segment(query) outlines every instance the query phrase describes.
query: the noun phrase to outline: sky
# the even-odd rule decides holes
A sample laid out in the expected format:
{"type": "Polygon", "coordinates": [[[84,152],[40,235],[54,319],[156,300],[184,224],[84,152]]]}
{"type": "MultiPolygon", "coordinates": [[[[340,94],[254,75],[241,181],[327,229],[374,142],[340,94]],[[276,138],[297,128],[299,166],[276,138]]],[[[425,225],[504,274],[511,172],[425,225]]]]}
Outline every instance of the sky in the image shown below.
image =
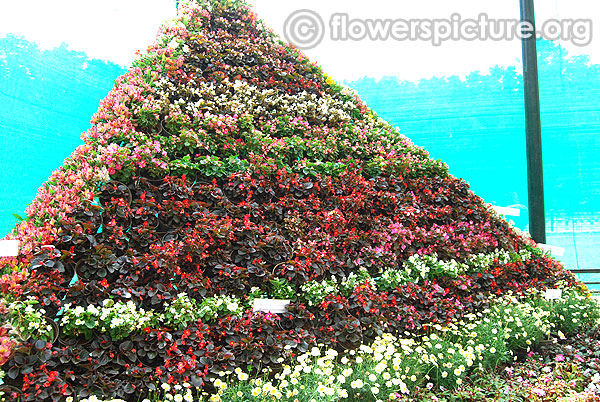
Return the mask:
{"type": "MultiPolygon", "coordinates": [[[[366,76],[379,79],[385,76],[395,76],[403,80],[417,81],[435,76],[457,75],[463,77],[474,71],[486,72],[490,67],[515,65],[520,68],[521,50],[520,41],[449,41],[434,47],[430,41],[364,40],[332,41],[329,26],[330,18],[336,13],[346,13],[349,19],[447,19],[457,12],[462,18],[475,18],[483,12],[496,19],[519,18],[519,5],[517,1],[479,0],[426,0],[416,1],[362,0],[302,0],[249,0],[260,17],[279,34],[283,32],[286,19],[298,10],[309,10],[320,15],[326,26],[326,34],[322,44],[304,52],[313,60],[322,65],[325,71],[338,80],[353,80],[366,76]]],[[[105,0],[101,2],[85,0],[24,0],[20,1],[3,1],[0,5],[0,38],[9,33],[18,35],[47,49],[66,43],[71,50],[84,51],[89,57],[110,61],[126,67],[134,60],[136,51],[144,49],[153,42],[160,23],[175,16],[174,0],[105,0]]],[[[538,26],[550,19],[593,19],[593,27],[600,29],[600,6],[590,0],[537,0],[535,4],[538,26]]],[[[577,47],[570,42],[562,43],[570,54],[586,54],[591,56],[592,62],[600,63],[600,40],[594,40],[586,47],[577,47]]]]}
{"type": "Polygon", "coordinates": [[[135,58],[136,51],[145,49],[154,41],[159,26],[165,21],[175,16],[175,4],[173,0],[105,0],[101,1],[79,0],[2,0],[0,4],[0,38],[9,33],[22,36],[27,40],[39,44],[42,49],[51,49],[65,42],[71,50],[84,51],[89,58],[105,60],[127,67],[135,58]]]}
{"type": "MultiPolygon", "coordinates": [[[[318,61],[331,76],[352,80],[366,75],[371,77],[396,76],[402,79],[413,81],[434,76],[458,75],[463,77],[474,71],[486,72],[490,67],[515,65],[520,67],[521,53],[521,44],[520,40],[506,41],[449,41],[437,47],[426,41],[400,42],[391,39],[387,41],[334,41],[326,39],[322,45],[306,51],[310,58],[318,61]]],[[[297,9],[315,10],[327,22],[334,13],[347,13],[350,18],[377,19],[448,19],[457,12],[464,18],[477,18],[482,12],[497,19],[518,19],[520,14],[519,1],[477,0],[442,0],[398,1],[380,0],[361,1],[353,0],[339,1],[307,0],[301,1],[253,0],[259,16],[278,32],[283,32],[284,20],[297,9]]],[[[587,0],[536,0],[536,19],[539,26],[550,19],[582,19],[592,18],[600,30],[600,4],[587,0]]],[[[594,56],[592,61],[600,64],[600,39],[583,48],[567,43],[562,43],[571,54],[586,54],[594,56]]]]}

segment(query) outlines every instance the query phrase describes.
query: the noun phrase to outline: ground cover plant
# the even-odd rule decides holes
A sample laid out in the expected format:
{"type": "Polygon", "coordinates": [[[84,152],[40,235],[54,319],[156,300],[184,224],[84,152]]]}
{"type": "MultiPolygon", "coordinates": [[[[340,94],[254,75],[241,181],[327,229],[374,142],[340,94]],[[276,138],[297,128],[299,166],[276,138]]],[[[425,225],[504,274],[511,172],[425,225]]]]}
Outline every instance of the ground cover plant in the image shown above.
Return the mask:
{"type": "MultiPolygon", "coordinates": [[[[92,119],[92,128],[81,137],[85,140],[41,188],[11,237],[21,240],[21,257],[2,259],[0,355],[4,382],[23,401],[58,401],[101,397],[137,401],[175,390],[174,400],[204,393],[217,398],[226,381],[278,377],[300,356],[326,349],[328,365],[344,351],[362,351],[385,342],[417,342],[432,356],[432,328],[446,328],[493,309],[512,309],[498,300],[527,295],[549,288],[578,289],[576,278],[498,216],[440,161],[436,161],[376,115],[350,89],[338,84],[295,48],[280,41],[242,1],[182,2],[178,18],[164,25],[156,42],[116,84],[92,119]],[[256,298],[284,298],[292,301],[285,314],[253,313],[252,304],[256,298]]],[[[492,367],[545,335],[541,324],[530,335],[493,344],[499,355],[485,355],[485,367],[492,367]]],[[[427,370],[432,383],[444,387],[463,378],[475,353],[465,345],[451,370],[427,370]]],[[[530,303],[522,303],[521,325],[540,324],[552,314],[530,303]]],[[[352,395],[362,378],[351,378],[356,387],[334,389],[335,396],[352,395]]],[[[440,348],[446,351],[465,334],[444,337],[440,348]]],[[[402,384],[391,383],[400,394],[414,385],[401,377],[402,384]]]]}

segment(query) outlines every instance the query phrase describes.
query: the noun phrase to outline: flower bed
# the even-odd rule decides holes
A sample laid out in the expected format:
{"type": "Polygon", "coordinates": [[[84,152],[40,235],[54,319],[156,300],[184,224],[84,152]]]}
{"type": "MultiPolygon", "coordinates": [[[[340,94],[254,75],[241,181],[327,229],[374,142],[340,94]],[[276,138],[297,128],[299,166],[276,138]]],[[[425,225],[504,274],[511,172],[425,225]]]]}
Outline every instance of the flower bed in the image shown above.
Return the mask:
{"type": "MultiPolygon", "coordinates": [[[[500,218],[461,180],[448,175],[447,168],[379,118],[351,90],[340,85],[293,47],[282,44],[242,2],[209,0],[181,4],[178,18],[162,27],[157,41],[116,84],[97,112],[80,148],[45,183],[12,236],[23,242],[21,257],[2,260],[1,286],[5,320],[20,325],[9,312],[28,302],[26,323],[37,322],[21,340],[1,335],[4,381],[22,391],[24,401],[47,401],[100,396],[136,401],[156,394],[160,383],[186,397],[188,391],[217,394],[222,373],[259,379],[265,369],[281,373],[293,360],[320,345],[334,352],[360,350],[383,335],[416,339],[431,331],[480,314],[498,298],[559,286],[567,291],[577,288],[576,278],[500,218]],[[292,301],[285,314],[255,313],[251,305],[256,298],[282,298],[292,301]],[[38,321],[43,316],[61,327],[58,342],[52,343],[38,321]]],[[[435,380],[444,387],[465,377],[473,351],[456,347],[457,365],[452,371],[435,370],[435,380]]],[[[499,356],[525,347],[542,336],[542,324],[529,337],[493,342],[499,356]]],[[[539,324],[549,317],[532,315],[535,305],[524,306],[519,316],[523,325],[539,324]]],[[[443,348],[455,341],[445,337],[443,348]]]]}
{"type": "MultiPolygon", "coordinates": [[[[273,401],[277,400],[330,402],[343,400],[362,401],[517,400],[552,401],[594,401],[600,399],[600,375],[596,348],[600,342],[597,324],[600,313],[597,304],[574,290],[570,290],[568,296],[556,303],[549,302],[537,293],[524,297],[508,296],[496,299],[488,309],[447,327],[438,326],[426,335],[416,338],[400,338],[387,334],[377,338],[373,343],[347,353],[341,353],[334,349],[313,347],[306,353],[296,356],[291,363],[277,370],[265,368],[263,377],[252,378],[240,368],[231,373],[224,372],[211,382],[217,392],[212,396],[195,391],[190,384],[172,385],[163,382],[147,401],[273,401]]],[[[99,400],[90,397],[89,402],[99,400]]]]}

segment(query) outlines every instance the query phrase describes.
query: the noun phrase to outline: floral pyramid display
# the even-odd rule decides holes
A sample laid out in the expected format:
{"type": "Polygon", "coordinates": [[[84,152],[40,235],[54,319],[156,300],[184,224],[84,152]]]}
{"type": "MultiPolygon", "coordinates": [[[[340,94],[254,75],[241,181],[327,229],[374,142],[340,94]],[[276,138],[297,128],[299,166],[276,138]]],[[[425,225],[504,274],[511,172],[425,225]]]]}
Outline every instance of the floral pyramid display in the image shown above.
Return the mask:
{"type": "Polygon", "coordinates": [[[82,137],[84,142],[44,184],[11,237],[21,241],[21,257],[2,260],[3,316],[12,323],[11,334],[0,332],[1,359],[4,381],[24,401],[80,400],[94,396],[139,401],[162,389],[184,386],[210,395],[216,392],[215,379],[243,373],[256,377],[266,368],[276,372],[294,357],[321,345],[342,353],[371,343],[379,336],[422,336],[433,326],[442,327],[486,308],[491,298],[577,283],[574,277],[498,216],[460,180],[450,175],[445,164],[435,160],[370,110],[352,90],[336,83],[297,49],[280,41],[243,2],[205,0],[180,4],[178,18],[162,27],[156,42],[116,84],[92,119],[92,127],[82,137]],[[291,301],[285,313],[253,312],[255,299],[281,299],[291,301]]]}

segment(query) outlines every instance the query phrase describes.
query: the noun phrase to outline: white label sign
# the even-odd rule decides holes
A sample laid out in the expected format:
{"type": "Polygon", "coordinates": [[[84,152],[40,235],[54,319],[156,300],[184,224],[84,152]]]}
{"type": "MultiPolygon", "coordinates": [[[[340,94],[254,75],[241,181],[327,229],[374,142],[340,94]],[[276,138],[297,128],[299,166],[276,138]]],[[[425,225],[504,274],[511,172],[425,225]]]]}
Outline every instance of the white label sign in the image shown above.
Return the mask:
{"type": "Polygon", "coordinates": [[[19,254],[19,241],[17,240],[0,240],[0,257],[17,257],[19,254]]]}
{"type": "Polygon", "coordinates": [[[519,217],[520,215],[520,209],[516,208],[506,207],[492,206],[492,207],[498,214],[508,216],[512,216],[519,217]]]}
{"type": "Polygon", "coordinates": [[[562,296],[562,290],[560,289],[546,289],[545,298],[548,300],[556,300],[561,298],[562,296]]]}
{"type": "Polygon", "coordinates": [[[565,249],[560,247],[552,246],[544,244],[539,243],[537,246],[541,249],[547,252],[549,252],[554,256],[564,256],[564,253],[565,249]]]}
{"type": "Polygon", "coordinates": [[[265,299],[255,299],[253,303],[253,312],[260,312],[278,314],[284,313],[287,311],[286,309],[289,305],[291,301],[289,300],[265,299]]]}

